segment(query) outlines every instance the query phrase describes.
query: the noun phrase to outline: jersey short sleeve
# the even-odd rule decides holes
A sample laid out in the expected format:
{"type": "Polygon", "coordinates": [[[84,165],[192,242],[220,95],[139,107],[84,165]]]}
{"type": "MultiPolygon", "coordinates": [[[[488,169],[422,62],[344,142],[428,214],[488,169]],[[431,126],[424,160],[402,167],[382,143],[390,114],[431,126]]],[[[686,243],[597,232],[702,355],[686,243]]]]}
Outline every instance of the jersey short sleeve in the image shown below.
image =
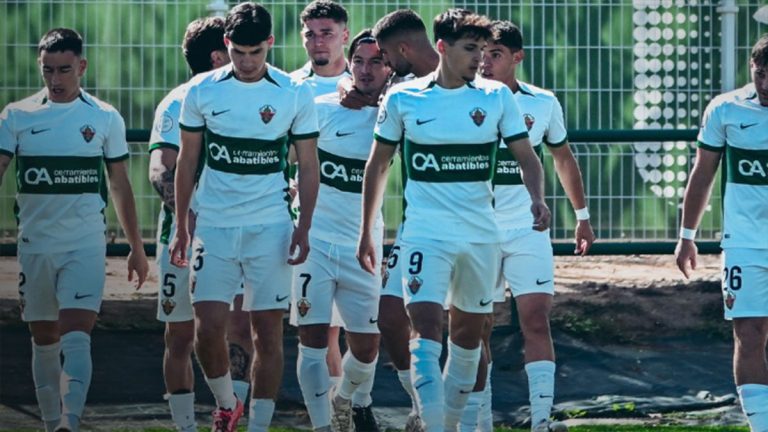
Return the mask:
{"type": "Polygon", "coordinates": [[[180,129],[195,132],[203,131],[205,127],[205,119],[198,105],[198,86],[192,85],[189,89],[187,94],[183,101],[179,118],[179,125],[180,129]]]}
{"type": "Polygon", "coordinates": [[[297,106],[296,115],[291,126],[290,133],[293,140],[313,138],[319,136],[318,120],[314,100],[314,94],[308,83],[301,83],[296,94],[296,102],[297,106]]]}
{"type": "Polygon", "coordinates": [[[121,115],[117,111],[113,110],[109,112],[111,117],[108,135],[104,145],[104,156],[106,162],[117,162],[127,159],[129,156],[128,146],[126,140],[126,133],[124,121],[121,115]]]}
{"type": "Polygon", "coordinates": [[[699,147],[707,150],[719,152],[725,148],[726,140],[725,130],[723,126],[721,115],[721,109],[722,105],[718,102],[720,98],[715,98],[708,106],[704,114],[702,121],[702,126],[699,132],[697,139],[699,147]]]}
{"type": "Polygon", "coordinates": [[[403,137],[404,130],[403,121],[398,108],[398,100],[396,92],[389,92],[385,97],[379,109],[374,132],[374,136],[377,141],[387,144],[394,145],[398,145],[403,137]]]}
{"type": "Polygon", "coordinates": [[[181,105],[179,101],[172,101],[171,103],[158,106],[153,123],[149,143],[149,150],[152,151],[159,148],[170,148],[178,150],[180,138],[179,119],[181,105]]]}
{"type": "Polygon", "coordinates": [[[563,145],[567,140],[567,131],[564,122],[564,115],[562,106],[556,98],[554,97],[550,120],[548,126],[545,139],[545,143],[551,147],[557,147],[563,145]]]}
{"type": "Polygon", "coordinates": [[[0,114],[0,154],[5,155],[12,158],[16,152],[16,141],[15,134],[12,127],[11,111],[6,106],[0,114]]]}
{"type": "Polygon", "coordinates": [[[500,119],[499,130],[504,141],[508,143],[519,139],[528,137],[527,128],[524,122],[523,117],[518,104],[509,88],[505,86],[500,88],[502,115],[500,119]]]}

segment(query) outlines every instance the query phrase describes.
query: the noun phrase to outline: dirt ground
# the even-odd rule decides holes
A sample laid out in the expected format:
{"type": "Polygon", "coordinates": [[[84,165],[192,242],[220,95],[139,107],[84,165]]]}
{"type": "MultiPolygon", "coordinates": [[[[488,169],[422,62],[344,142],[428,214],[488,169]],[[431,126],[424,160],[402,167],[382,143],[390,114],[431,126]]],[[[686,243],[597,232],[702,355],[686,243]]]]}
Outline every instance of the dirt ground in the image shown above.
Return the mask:
{"type": "MultiPolygon", "coordinates": [[[[744,419],[736,403],[730,369],[730,325],[722,319],[722,301],[719,288],[720,260],[718,256],[702,256],[692,280],[687,282],[679,273],[671,256],[626,256],[556,257],[556,293],[552,315],[553,336],[558,358],[556,414],[571,423],[613,421],[659,424],[680,421],[702,424],[744,424],[744,419]]],[[[157,272],[153,262],[150,280],[137,292],[127,280],[123,258],[109,258],[107,268],[108,276],[103,305],[93,342],[94,374],[86,417],[90,420],[85,430],[113,430],[118,427],[143,428],[169,425],[167,406],[162,401],[162,326],[156,319],[157,272]]],[[[39,426],[29,365],[30,353],[29,334],[19,320],[17,285],[18,267],[14,259],[0,258],[0,430],[39,426]]],[[[527,394],[520,336],[509,299],[506,304],[497,306],[495,331],[491,345],[494,352],[494,413],[498,424],[523,425],[527,416],[527,394]]],[[[401,428],[408,411],[403,394],[384,353],[377,368],[373,397],[377,415],[383,426],[401,428]]],[[[296,349],[295,330],[287,329],[284,344],[286,363],[275,425],[308,427],[295,374],[296,349]]],[[[203,425],[213,401],[196,366],[197,412],[203,425]]]]}

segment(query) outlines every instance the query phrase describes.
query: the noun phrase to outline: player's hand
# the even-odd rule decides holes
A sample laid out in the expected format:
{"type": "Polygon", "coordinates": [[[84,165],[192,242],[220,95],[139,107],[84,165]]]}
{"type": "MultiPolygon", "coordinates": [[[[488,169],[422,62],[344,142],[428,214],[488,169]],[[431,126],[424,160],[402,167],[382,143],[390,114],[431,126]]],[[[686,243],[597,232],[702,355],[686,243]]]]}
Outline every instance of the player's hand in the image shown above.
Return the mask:
{"type": "Polygon", "coordinates": [[[576,244],[574,254],[577,255],[585,256],[594,242],[595,238],[592,227],[589,220],[578,220],[575,232],[575,242],[576,244]]]}
{"type": "Polygon", "coordinates": [[[694,241],[684,239],[680,239],[677,244],[675,251],[676,264],[680,271],[682,272],[686,279],[689,279],[692,272],[696,269],[697,263],[697,255],[698,251],[694,241]],[[690,263],[690,268],[689,270],[688,263],[690,263]]]}
{"type": "Polygon", "coordinates": [[[289,252],[290,257],[288,258],[287,263],[291,265],[296,265],[301,264],[306,261],[308,255],[310,250],[308,235],[308,230],[298,225],[293,232],[289,252]],[[298,247],[298,255],[296,255],[296,250],[298,247]]]}
{"type": "Polygon", "coordinates": [[[147,278],[149,271],[149,266],[147,258],[142,247],[130,251],[127,259],[128,273],[128,281],[134,281],[134,271],[136,274],[136,281],[135,286],[136,290],[140,289],[147,278]]]}
{"type": "Polygon", "coordinates": [[[544,231],[549,228],[550,224],[551,214],[549,209],[543,200],[541,201],[534,201],[531,206],[531,211],[533,215],[534,219],[533,225],[533,229],[537,231],[544,231]]]}
{"type": "Polygon", "coordinates": [[[376,276],[377,264],[376,259],[377,255],[373,239],[369,233],[361,233],[358,245],[356,256],[362,269],[371,274],[376,276]]]}
{"type": "Polygon", "coordinates": [[[186,255],[189,248],[190,241],[190,237],[187,229],[177,227],[177,230],[175,235],[169,246],[170,261],[172,265],[181,268],[186,268],[189,264],[189,257],[186,255]]]}
{"type": "Polygon", "coordinates": [[[374,97],[373,95],[366,95],[362,93],[354,87],[348,89],[341,87],[339,88],[340,95],[340,101],[341,105],[347,108],[355,110],[359,110],[367,106],[377,106],[378,102],[378,96],[374,97]]]}

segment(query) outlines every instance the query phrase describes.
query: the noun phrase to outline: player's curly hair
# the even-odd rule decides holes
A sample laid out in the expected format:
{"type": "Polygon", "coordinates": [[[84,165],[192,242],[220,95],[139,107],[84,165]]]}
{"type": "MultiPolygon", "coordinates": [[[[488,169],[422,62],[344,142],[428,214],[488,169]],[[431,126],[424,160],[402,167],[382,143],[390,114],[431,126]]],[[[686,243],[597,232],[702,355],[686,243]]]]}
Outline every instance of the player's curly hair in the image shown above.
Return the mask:
{"type": "Polygon", "coordinates": [[[271,15],[264,6],[251,2],[243,2],[233,7],[227,15],[225,23],[225,36],[231,41],[238,45],[251,46],[257,45],[268,39],[272,32],[272,24],[271,15]]]}
{"type": "Polygon", "coordinates": [[[211,53],[215,51],[225,51],[226,47],[224,41],[224,29],[225,23],[223,18],[219,17],[210,17],[193,20],[187,27],[182,44],[182,51],[187,63],[193,74],[196,74],[212,70],[211,53]]]}
{"type": "Polygon", "coordinates": [[[413,32],[420,32],[426,34],[426,27],[422,19],[415,11],[408,9],[401,9],[392,12],[379,19],[372,30],[372,35],[379,42],[384,42],[393,36],[413,32]]]}
{"type": "Polygon", "coordinates": [[[753,47],[751,53],[751,58],[755,65],[762,67],[768,66],[768,33],[761,36],[753,47]]]}
{"type": "Polygon", "coordinates": [[[451,8],[435,17],[433,24],[434,40],[436,42],[441,39],[452,45],[458,40],[465,37],[470,37],[476,39],[490,39],[492,35],[491,28],[491,22],[487,17],[476,14],[466,9],[456,8],[451,8]]]}
{"type": "Polygon", "coordinates": [[[492,35],[491,39],[493,43],[499,44],[505,46],[511,51],[515,51],[523,49],[523,36],[518,26],[511,21],[503,20],[497,20],[492,22],[492,35]]]}
{"type": "Polygon", "coordinates": [[[83,48],[83,40],[79,33],[72,29],[66,28],[55,28],[48,31],[41,39],[38,45],[38,55],[43,51],[50,52],[58,52],[71,51],[77,56],[81,56],[83,48]]]}
{"type": "Polygon", "coordinates": [[[346,9],[342,5],[331,0],[315,0],[308,4],[303,10],[300,15],[300,20],[303,23],[311,19],[318,19],[327,18],[332,20],[337,23],[342,23],[346,24],[348,21],[348,14],[346,9]]]}

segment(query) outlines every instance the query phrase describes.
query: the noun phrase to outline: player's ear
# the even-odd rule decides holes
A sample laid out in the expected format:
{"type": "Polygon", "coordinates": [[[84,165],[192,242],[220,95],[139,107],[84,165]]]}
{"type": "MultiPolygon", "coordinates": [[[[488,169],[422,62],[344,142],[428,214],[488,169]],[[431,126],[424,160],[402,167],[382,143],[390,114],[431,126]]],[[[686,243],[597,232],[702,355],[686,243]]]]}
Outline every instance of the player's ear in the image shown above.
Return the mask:
{"type": "Polygon", "coordinates": [[[445,46],[446,42],[442,39],[438,39],[436,43],[436,48],[439,54],[445,54],[445,46]]]}
{"type": "Polygon", "coordinates": [[[274,35],[270,35],[267,39],[267,43],[269,48],[270,48],[274,45],[274,41],[275,41],[274,35]]]}
{"type": "Polygon", "coordinates": [[[349,28],[345,26],[345,27],[342,32],[342,40],[344,45],[346,45],[348,43],[349,39],[349,28]]]}
{"type": "Polygon", "coordinates": [[[88,65],[87,59],[83,58],[80,58],[78,66],[78,77],[82,77],[84,74],[87,68],[87,63],[88,65]]]}
{"type": "Polygon", "coordinates": [[[521,63],[524,60],[525,56],[525,50],[521,49],[519,50],[513,54],[513,59],[515,64],[517,65],[521,63]]]}

